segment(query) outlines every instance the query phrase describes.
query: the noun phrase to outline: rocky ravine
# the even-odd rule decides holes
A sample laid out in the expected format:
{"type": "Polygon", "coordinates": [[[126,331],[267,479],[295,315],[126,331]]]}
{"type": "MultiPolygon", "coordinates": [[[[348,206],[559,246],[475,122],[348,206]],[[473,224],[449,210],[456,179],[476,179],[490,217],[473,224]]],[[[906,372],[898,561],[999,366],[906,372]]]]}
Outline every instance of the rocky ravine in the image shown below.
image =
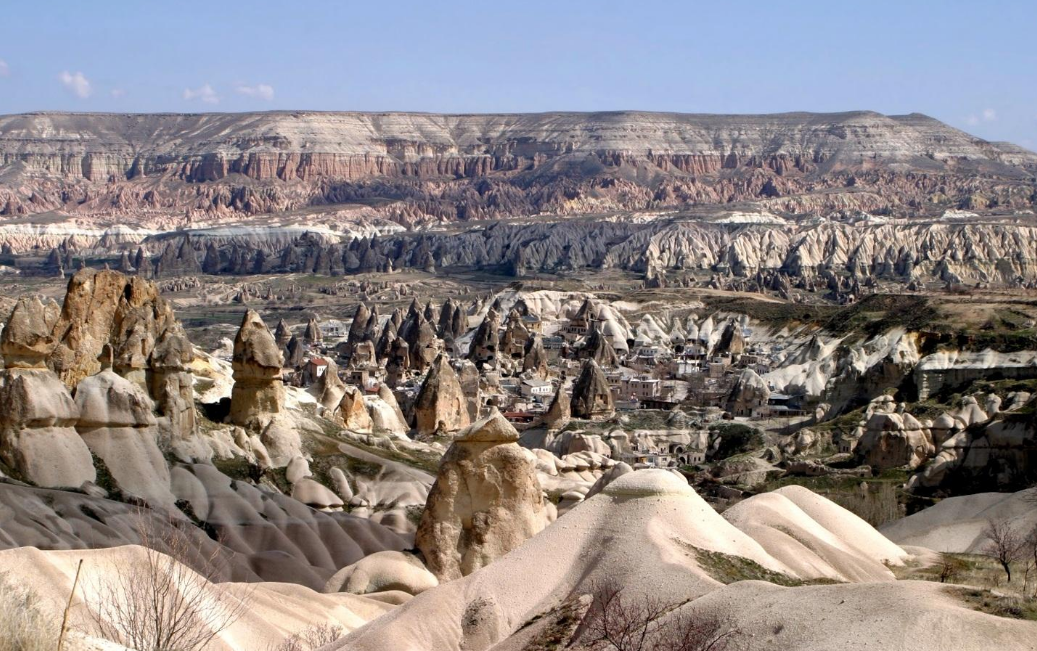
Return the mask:
{"type": "Polygon", "coordinates": [[[980,208],[1033,206],[1037,155],[1009,144],[986,142],[922,115],[888,116],[870,112],[736,116],[630,112],[467,115],[273,112],[244,114],[29,114],[0,117],[0,215],[17,216],[53,211],[108,218],[126,215],[155,226],[183,225],[192,219],[293,211],[314,206],[350,203],[376,204],[375,214],[406,224],[545,213],[572,214],[621,209],[642,209],[763,199],[779,200],[778,208],[792,212],[893,208],[920,210],[932,203],[980,208]]]}

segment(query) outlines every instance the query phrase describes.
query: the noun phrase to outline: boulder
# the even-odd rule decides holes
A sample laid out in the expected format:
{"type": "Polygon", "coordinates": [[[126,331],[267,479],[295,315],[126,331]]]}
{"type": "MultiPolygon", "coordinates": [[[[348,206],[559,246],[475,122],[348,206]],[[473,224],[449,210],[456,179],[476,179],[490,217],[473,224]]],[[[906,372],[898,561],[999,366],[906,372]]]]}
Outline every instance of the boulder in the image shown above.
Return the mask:
{"type": "Polygon", "coordinates": [[[498,412],[494,410],[489,416],[465,429],[454,441],[443,458],[416,535],[415,544],[424,556],[429,569],[441,581],[456,579],[469,574],[497,559],[540,531],[547,525],[549,517],[535,468],[535,456],[517,445],[518,431],[498,412]]]}
{"type": "Polygon", "coordinates": [[[388,550],[372,554],[336,572],[328,581],[323,589],[324,593],[346,593],[360,595],[391,591],[400,591],[414,596],[439,585],[436,576],[427,570],[418,558],[412,554],[398,551],[388,550]]]}

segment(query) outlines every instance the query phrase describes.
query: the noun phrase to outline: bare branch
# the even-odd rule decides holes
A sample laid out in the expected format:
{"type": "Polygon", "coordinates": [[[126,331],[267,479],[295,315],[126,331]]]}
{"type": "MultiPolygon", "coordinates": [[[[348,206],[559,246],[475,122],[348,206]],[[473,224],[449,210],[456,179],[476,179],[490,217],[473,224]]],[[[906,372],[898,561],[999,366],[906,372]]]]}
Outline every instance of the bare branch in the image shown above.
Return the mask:
{"type": "Polygon", "coordinates": [[[158,521],[153,514],[140,513],[135,524],[143,555],[127,562],[115,564],[100,578],[93,593],[97,603],[89,604],[99,631],[105,638],[140,651],[201,651],[240,617],[246,609],[251,592],[242,597],[236,596],[215,582],[225,575],[225,565],[220,545],[211,545],[208,553],[198,548],[187,529],[191,525],[174,520],[158,521]],[[160,533],[156,521],[162,524],[160,533]]]}

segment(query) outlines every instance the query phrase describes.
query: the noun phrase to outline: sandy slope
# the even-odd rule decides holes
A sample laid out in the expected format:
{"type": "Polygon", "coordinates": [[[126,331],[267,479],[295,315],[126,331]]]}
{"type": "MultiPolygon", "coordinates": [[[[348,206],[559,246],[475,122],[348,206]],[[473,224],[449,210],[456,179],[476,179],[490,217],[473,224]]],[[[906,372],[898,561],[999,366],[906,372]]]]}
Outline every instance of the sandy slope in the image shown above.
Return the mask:
{"type": "Polygon", "coordinates": [[[953,595],[951,586],[919,581],[910,581],[785,588],[757,581],[746,581],[724,587],[686,606],[692,612],[717,614],[739,632],[735,648],[746,648],[755,651],[949,651],[1034,651],[1037,647],[1037,623],[996,617],[972,610],[953,595]]]}
{"type": "MultiPolygon", "coordinates": [[[[595,582],[614,578],[630,588],[676,604],[708,594],[722,585],[696,562],[695,548],[745,557],[768,569],[806,578],[826,576],[824,572],[809,566],[790,567],[761,544],[716,513],[683,480],[664,470],[645,470],[621,476],[601,493],[578,505],[538,535],[499,560],[464,579],[426,591],[397,610],[339,641],[333,648],[361,651],[391,649],[402,651],[465,649],[486,649],[510,636],[533,618],[555,608],[570,597],[590,591],[595,582]]],[[[855,564],[850,563],[854,548],[838,535],[855,529],[855,516],[849,514],[849,523],[832,519],[837,514],[796,495],[792,495],[829,521],[824,528],[799,509],[802,530],[822,532],[845,567],[882,566],[875,556],[858,558],[855,564]]],[[[792,499],[784,496],[780,508],[791,512],[792,499]]],[[[793,517],[784,514],[775,521],[791,522],[793,517]]]]}
{"type": "Polygon", "coordinates": [[[910,516],[883,526],[880,531],[897,544],[920,546],[943,552],[964,553],[980,553],[985,543],[982,533],[990,520],[1008,520],[1019,533],[1025,534],[1037,525],[1037,504],[1032,501],[1036,497],[1033,490],[1011,494],[1001,493],[984,493],[945,499],[935,505],[910,516]]]}
{"type": "MultiPolygon", "coordinates": [[[[284,637],[317,623],[337,624],[348,632],[390,610],[393,606],[374,599],[345,594],[322,594],[298,585],[278,583],[244,584],[238,583],[208,585],[206,592],[211,595],[223,592],[229,599],[246,599],[246,607],[241,618],[220,635],[220,639],[211,647],[215,651],[252,651],[274,645],[284,637]]],[[[100,550],[43,551],[29,547],[0,551],[0,571],[11,573],[19,582],[31,587],[39,593],[43,605],[58,618],[70,592],[78,560],[84,560],[76,601],[71,614],[72,627],[87,633],[95,631],[91,607],[97,600],[100,579],[113,565],[126,566],[131,560],[142,556],[143,549],[133,545],[100,550]]],[[[191,580],[201,580],[199,576],[191,574],[191,580]]]]}

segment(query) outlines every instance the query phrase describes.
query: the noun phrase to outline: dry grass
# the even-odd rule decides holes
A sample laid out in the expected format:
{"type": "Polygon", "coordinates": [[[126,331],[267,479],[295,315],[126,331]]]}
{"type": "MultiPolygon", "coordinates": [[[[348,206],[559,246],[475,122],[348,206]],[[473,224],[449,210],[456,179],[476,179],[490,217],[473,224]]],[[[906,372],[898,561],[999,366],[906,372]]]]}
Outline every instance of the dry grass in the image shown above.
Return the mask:
{"type": "Polygon", "coordinates": [[[45,613],[39,602],[39,597],[30,589],[20,586],[5,573],[0,573],[0,651],[52,651],[57,648],[57,641],[61,623],[54,620],[45,613]]]}
{"type": "Polygon", "coordinates": [[[345,635],[346,631],[338,625],[322,624],[312,626],[297,632],[284,639],[276,646],[271,648],[271,651],[311,651],[327,645],[345,635]]]}

